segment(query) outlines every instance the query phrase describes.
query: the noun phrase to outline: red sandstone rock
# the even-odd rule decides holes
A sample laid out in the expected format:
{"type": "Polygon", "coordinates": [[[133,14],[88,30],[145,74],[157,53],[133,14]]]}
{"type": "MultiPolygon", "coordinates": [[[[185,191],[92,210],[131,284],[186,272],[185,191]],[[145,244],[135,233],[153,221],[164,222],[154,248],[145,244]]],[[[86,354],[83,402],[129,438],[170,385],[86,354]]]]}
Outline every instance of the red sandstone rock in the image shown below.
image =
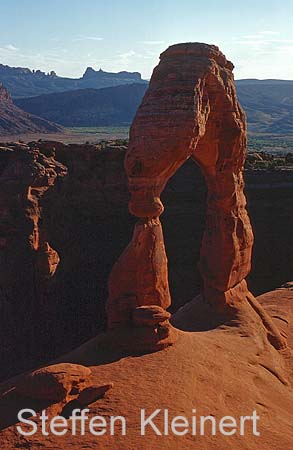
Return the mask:
{"type": "Polygon", "coordinates": [[[170,296],[168,284],[167,259],[165,252],[161,225],[159,219],[140,220],[136,225],[132,241],[128,247],[114,266],[109,281],[109,299],[107,305],[107,309],[109,316],[109,327],[113,327],[125,323],[125,319],[124,314],[117,318],[117,312],[120,308],[121,298],[132,296],[135,303],[132,307],[147,305],[157,305],[166,308],[170,305],[170,296]]]}
{"type": "MultiPolygon", "coordinates": [[[[22,144],[11,144],[8,150],[0,150],[0,219],[1,251],[0,266],[1,304],[5,298],[2,309],[2,321],[1,325],[3,348],[0,352],[3,365],[1,369],[9,370],[5,361],[9,361],[16,366],[18,371],[23,371],[29,366],[37,365],[40,361],[33,360],[36,346],[41,346],[44,341],[44,335],[48,334],[46,340],[50,339],[48,331],[50,328],[48,311],[50,303],[46,301],[46,292],[49,281],[54,274],[59,262],[59,255],[50,243],[50,239],[44,218],[43,211],[44,204],[53,191],[60,189],[60,185],[67,175],[67,168],[53,158],[41,154],[38,149],[34,149],[22,144]]],[[[47,351],[42,350],[43,355],[47,351]]]]}
{"type": "Polygon", "coordinates": [[[62,132],[62,127],[54,123],[28,113],[17,107],[14,103],[7,89],[0,82],[0,135],[6,135],[26,133],[39,133],[58,132],[62,132]]]}
{"type": "MultiPolygon", "coordinates": [[[[188,158],[193,157],[200,166],[205,176],[209,190],[206,226],[201,252],[200,267],[205,283],[205,293],[209,300],[213,300],[214,293],[225,292],[243,280],[250,270],[251,249],[253,240],[251,227],[245,207],[242,172],[246,148],[246,127],[244,114],[237,101],[232,71],[233,66],[216,47],[203,44],[179,44],[169,48],[162,54],[160,64],[154,69],[149,88],[137,113],[130,132],[130,141],[125,163],[131,195],[129,206],[131,213],[146,220],[154,218],[159,226],[159,216],[164,208],[159,198],[168,180],[188,158]]],[[[109,284],[110,292],[108,304],[109,324],[116,300],[127,293],[141,297],[137,305],[156,304],[165,308],[171,300],[166,301],[164,296],[157,296],[153,294],[161,288],[168,293],[166,270],[161,274],[158,266],[152,268],[152,279],[148,279],[143,258],[138,257],[136,237],[132,242],[116,264],[111,275],[109,284]],[[144,284],[148,285],[150,296],[157,299],[151,302],[142,297],[139,291],[144,284]],[[131,266],[135,268],[135,276],[130,276],[129,265],[129,255],[131,255],[131,266]]],[[[163,239],[156,252],[159,258],[166,263],[163,239]]],[[[148,241],[144,241],[144,251],[152,255],[152,247],[148,241]]]]}
{"type": "Polygon", "coordinates": [[[140,326],[145,326],[154,327],[159,324],[168,320],[172,315],[160,307],[155,305],[150,306],[144,306],[138,307],[134,310],[132,315],[135,325],[140,326]]]}
{"type": "MultiPolygon", "coordinates": [[[[156,327],[135,326],[135,316],[142,307],[135,309],[138,297],[144,300],[144,292],[140,291],[135,277],[117,287],[113,276],[112,292],[119,293],[109,308],[114,325],[119,322],[119,327],[112,329],[104,336],[100,336],[70,354],[70,358],[95,365],[94,371],[95,382],[102,378],[115,380],[119,386],[111,399],[101,400],[101,410],[104,416],[122,412],[134,426],[130,427],[127,437],[117,435],[114,439],[106,433],[101,438],[101,445],[108,447],[128,445],[138,449],[154,447],[162,445],[162,438],[151,433],[146,441],[142,441],[135,405],[141,405],[151,412],[160,404],[167,408],[171,416],[183,412],[190,412],[196,404],[202,405],[202,413],[213,414],[216,419],[229,413],[235,418],[255,410],[261,415],[260,424],[261,438],[253,436],[249,432],[242,436],[237,435],[228,440],[220,433],[216,436],[196,436],[197,445],[209,448],[257,448],[261,439],[261,447],[267,450],[290,447],[292,440],[291,416],[292,412],[292,391],[289,378],[292,374],[292,363],[286,370],[285,359],[269,343],[267,336],[277,338],[276,347],[281,339],[270,320],[248,290],[243,276],[249,268],[251,239],[245,242],[249,234],[249,224],[244,208],[245,201],[242,192],[241,170],[237,173],[234,157],[226,160],[225,148],[229,149],[230,138],[224,141],[227,147],[219,147],[224,165],[218,172],[225,171],[225,164],[232,164],[233,176],[229,173],[222,177],[218,174],[213,152],[203,150],[197,156],[206,170],[210,194],[208,211],[212,219],[208,226],[203,245],[209,247],[211,254],[207,251],[201,254],[206,257],[207,268],[201,267],[205,278],[204,299],[201,305],[188,306],[179,314],[182,330],[186,330],[186,323],[191,322],[193,326],[187,332],[179,332],[178,344],[164,352],[133,358],[117,358],[117,351],[106,346],[113,336],[114,347],[121,342],[125,349],[160,349],[167,345],[172,329],[167,320],[156,327]],[[219,323],[206,324],[208,332],[194,333],[197,311],[202,308],[204,313],[217,316],[219,323]],[[236,312],[232,324],[223,313],[227,310],[236,312]],[[176,386],[176,395],[170,395],[170,386],[176,386]],[[220,261],[213,255],[212,242],[215,246],[216,254],[220,261]],[[242,223],[238,229],[238,218],[242,223]],[[108,359],[105,365],[105,353],[108,359]]],[[[232,67],[213,47],[203,46],[199,47],[188,44],[174,47],[170,54],[175,58],[195,56],[213,66],[212,60],[228,69],[232,67]]],[[[137,196],[132,205],[138,216],[143,212],[149,214],[162,209],[157,190],[148,190],[148,177],[141,192],[133,191],[133,197],[137,196]]],[[[148,269],[153,263],[151,251],[147,238],[141,264],[139,251],[128,250],[132,257],[122,256],[117,272],[117,283],[124,280],[118,276],[125,270],[121,261],[131,261],[131,274],[143,276],[142,267],[148,269]]],[[[25,444],[48,446],[69,446],[73,444],[69,434],[56,440],[53,436],[48,439],[40,432],[25,444]]],[[[9,449],[23,445],[22,439],[13,426],[5,429],[1,437],[1,447],[9,449]]],[[[179,438],[170,433],[164,438],[167,446],[171,448],[193,445],[194,439],[187,435],[179,438]]],[[[159,292],[160,284],[159,267],[155,264],[149,292],[159,292]]],[[[283,293],[277,301],[288,315],[292,298],[289,291],[282,303],[283,293]]],[[[76,445],[95,445],[93,437],[89,432],[76,445]]],[[[275,309],[274,323],[286,318],[272,302],[269,307],[275,309]]],[[[164,259],[163,241],[157,252],[164,259]]],[[[276,293],[270,293],[271,301],[276,301],[276,293]]],[[[148,304],[146,310],[152,314],[153,306],[148,304]]],[[[212,139],[211,134],[206,142],[207,150],[212,139]]],[[[206,98],[213,98],[213,91],[209,91],[206,98]]],[[[132,240],[130,248],[140,241],[132,240]]],[[[288,333],[290,342],[292,347],[292,333],[288,333]]],[[[159,427],[163,427],[163,420],[158,420],[159,427]]],[[[4,397],[1,408],[8,400],[4,397]]],[[[168,79],[177,79],[171,74],[168,79]]],[[[223,103],[220,110],[226,111],[223,103]]],[[[147,279],[151,270],[146,270],[147,279]]],[[[158,161],[164,163],[164,157],[158,161]]]]}
{"type": "MultiPolygon", "coordinates": [[[[4,412],[0,416],[0,449],[9,450],[25,447],[64,449],[87,447],[91,449],[98,447],[113,449],[129,448],[144,450],[161,448],[176,449],[193,449],[195,442],[198,449],[240,450],[246,449],[277,450],[291,448],[293,439],[292,418],[293,395],[292,388],[292,358],[285,358],[271,346],[266,338],[261,319],[248,303],[242,302],[237,323],[219,323],[197,333],[195,323],[203,324],[195,302],[183,307],[179,314],[177,324],[182,330],[176,344],[162,351],[146,355],[142,352],[134,357],[125,357],[115,348],[108,348],[104,335],[100,335],[66,355],[65,359],[88,365],[92,368],[93,385],[98,386],[101,380],[113,380],[115,388],[91,407],[86,415],[91,418],[101,414],[107,421],[110,416],[122,415],[126,418],[128,427],[126,436],[118,431],[114,436],[107,432],[98,438],[86,429],[85,434],[72,436],[71,429],[64,436],[44,435],[38,410],[36,420],[38,431],[32,436],[23,437],[16,429],[17,421],[16,417],[19,410],[35,404],[10,391],[13,380],[0,385],[0,391],[7,393],[0,398],[0,409],[4,412]],[[168,419],[182,414],[191,422],[191,412],[196,407],[197,436],[192,436],[190,431],[181,437],[169,431],[167,435],[159,436],[149,428],[145,437],[141,436],[140,409],[144,408],[148,415],[158,408],[163,408],[153,422],[164,434],[164,422],[163,407],[168,410],[168,419]],[[204,435],[199,432],[200,416],[213,415],[217,423],[227,414],[235,418],[238,424],[235,436],[228,437],[219,432],[214,437],[209,422],[204,435]],[[255,436],[252,431],[252,424],[247,422],[244,435],[240,435],[239,416],[250,414],[255,410],[260,418],[257,423],[257,429],[261,436],[255,436]],[[194,325],[190,330],[188,325],[194,325]]],[[[288,336],[291,349],[293,344],[292,311],[293,291],[288,288],[261,295],[263,307],[269,302],[269,309],[273,307],[276,320],[289,322],[288,336]]],[[[50,421],[64,410],[64,400],[45,409],[50,421]]],[[[128,334],[129,343],[135,344],[135,333],[146,328],[133,327],[128,334]]],[[[209,320],[217,315],[205,301],[209,320]]],[[[107,336],[112,333],[121,336],[122,327],[108,331],[107,336]]],[[[65,406],[80,408],[79,402],[74,401],[65,406]]]]}
{"type": "Polygon", "coordinates": [[[72,393],[77,393],[81,391],[91,383],[91,371],[89,368],[76,364],[63,363],[42,368],[22,377],[15,386],[16,392],[24,396],[39,400],[60,401],[64,399],[72,391],[72,393]]]}
{"type": "Polygon", "coordinates": [[[173,327],[168,321],[165,321],[154,326],[134,326],[134,325],[126,327],[116,327],[108,330],[105,342],[113,350],[118,348],[130,354],[151,353],[162,350],[174,344],[177,340],[180,332],[173,327]]]}
{"type": "Polygon", "coordinates": [[[123,163],[126,146],[121,144],[116,146],[110,142],[110,154],[108,144],[98,145],[68,145],[56,142],[43,142],[32,142],[28,145],[11,143],[0,149],[0,285],[1,321],[0,378],[46,363],[81,342],[95,335],[104,321],[104,304],[106,297],[106,280],[117,253],[117,247],[126,244],[131,226],[131,219],[127,210],[128,192],[123,163]],[[58,176],[47,177],[46,173],[51,167],[58,176]],[[35,181],[29,174],[35,174],[35,181]],[[30,198],[26,195],[30,190],[30,198]],[[5,179],[1,177],[6,172],[5,179]]]}
{"type": "MultiPolygon", "coordinates": [[[[160,196],[168,180],[188,158],[192,158],[200,167],[207,183],[208,193],[205,231],[202,242],[199,268],[204,280],[204,299],[217,309],[222,310],[236,302],[246,302],[251,296],[244,281],[251,268],[251,253],[253,242],[252,230],[246,208],[246,201],[244,193],[243,168],[246,152],[246,126],[245,115],[237,100],[232,71],[234,67],[216,47],[197,43],[173,45],[161,54],[159,65],[154,69],[149,86],[131,127],[129,147],[125,159],[125,165],[131,197],[129,204],[130,212],[143,220],[144,228],[135,230],[133,239],[113,268],[109,281],[109,297],[107,305],[109,327],[125,324],[123,316],[117,317],[117,305],[120,298],[130,294],[137,299],[137,306],[153,304],[166,308],[170,303],[167,272],[167,261],[159,218],[164,210],[160,196]],[[160,233],[159,237],[152,233],[153,224],[149,230],[150,219],[160,233]]],[[[280,342],[276,346],[282,347],[284,343],[280,342]]],[[[277,342],[281,336],[276,336],[277,342]]]]}
{"type": "MultiPolygon", "coordinates": [[[[1,270],[1,336],[2,348],[0,352],[1,370],[11,374],[25,370],[40,363],[44,357],[48,360],[95,334],[104,320],[105,281],[116,256],[127,243],[131,220],[126,210],[127,194],[126,181],[122,166],[126,146],[116,146],[103,143],[103,151],[99,145],[68,145],[56,142],[29,143],[30,148],[36,147],[49,158],[56,153],[56,159],[69,167],[70,175],[62,185],[59,177],[40,201],[35,197],[42,191],[30,190],[43,211],[37,210],[25,201],[17,201],[10,195],[14,185],[9,185],[3,196],[12,206],[1,209],[2,216],[0,245],[3,251],[1,270]],[[31,216],[38,216],[38,228],[41,235],[46,232],[47,237],[36,252],[31,246],[31,216]],[[48,194],[51,208],[43,208],[43,200],[48,194]],[[55,276],[58,258],[58,252],[62,261],[55,276]],[[47,245],[56,250],[51,252],[47,245]],[[74,308],[74,314],[69,314],[74,308]]],[[[254,263],[256,270],[250,276],[250,285],[253,291],[262,292],[283,282],[291,276],[292,268],[290,251],[292,247],[290,232],[293,215],[291,197],[291,172],[246,171],[246,191],[249,196],[250,213],[254,221],[257,244],[254,248],[254,263]],[[271,220],[273,209],[278,222],[271,220]]],[[[169,263],[169,279],[171,283],[173,312],[197,291],[201,283],[197,269],[192,266],[198,258],[198,250],[205,208],[205,196],[198,193],[206,188],[198,167],[190,158],[168,182],[162,197],[167,210],[163,217],[164,231],[169,263]]],[[[221,291],[206,288],[206,297],[211,304],[221,307],[235,297],[235,292],[243,291],[243,283],[235,285],[235,290],[221,291]]],[[[135,296],[117,300],[115,311],[117,322],[125,313],[125,321],[131,321],[131,313],[127,308],[127,302],[131,303],[130,309],[136,306],[135,296]]],[[[14,154],[17,148],[28,152],[28,145],[11,145],[1,149],[0,171],[7,166],[8,154],[14,154]]],[[[31,165],[29,157],[25,164],[31,165]]]]}
{"type": "Polygon", "coordinates": [[[136,307],[136,297],[119,297],[116,303],[116,307],[113,312],[111,327],[107,334],[106,341],[113,347],[117,347],[131,353],[144,352],[154,352],[165,348],[175,343],[178,337],[178,333],[169,322],[171,314],[161,307],[156,305],[148,305],[136,307]]]}

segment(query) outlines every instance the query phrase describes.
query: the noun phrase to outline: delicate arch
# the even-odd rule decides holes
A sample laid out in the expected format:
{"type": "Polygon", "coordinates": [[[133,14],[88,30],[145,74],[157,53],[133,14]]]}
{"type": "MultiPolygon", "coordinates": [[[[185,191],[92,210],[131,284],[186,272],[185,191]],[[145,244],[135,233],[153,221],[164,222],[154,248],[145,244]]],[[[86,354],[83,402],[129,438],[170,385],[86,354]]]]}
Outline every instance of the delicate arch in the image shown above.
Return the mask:
{"type": "Polygon", "coordinates": [[[215,46],[193,43],[172,45],[161,56],[159,65],[155,68],[149,86],[131,127],[129,147],[125,160],[125,165],[131,197],[129,205],[129,211],[140,219],[136,225],[133,238],[129,245],[114,266],[109,281],[109,296],[107,307],[110,328],[129,322],[130,310],[137,306],[156,305],[167,308],[171,302],[168,284],[167,260],[159,215],[164,211],[160,196],[168,180],[190,156],[200,165],[208,185],[208,198],[206,228],[204,234],[199,265],[204,281],[204,298],[222,309],[229,300],[229,290],[234,289],[244,292],[247,288],[244,280],[250,269],[253,236],[246,208],[242,172],[246,149],[246,131],[245,116],[237,100],[232,72],[233,66],[215,46]]]}

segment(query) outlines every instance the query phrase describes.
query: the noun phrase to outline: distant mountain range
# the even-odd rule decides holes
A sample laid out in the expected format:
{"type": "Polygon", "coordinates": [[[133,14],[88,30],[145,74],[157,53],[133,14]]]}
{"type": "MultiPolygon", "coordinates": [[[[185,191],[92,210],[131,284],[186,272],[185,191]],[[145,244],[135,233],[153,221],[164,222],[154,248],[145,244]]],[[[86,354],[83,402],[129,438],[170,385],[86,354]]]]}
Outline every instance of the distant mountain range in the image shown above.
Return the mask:
{"type": "Polygon", "coordinates": [[[269,80],[246,79],[236,81],[237,92],[239,100],[247,115],[248,125],[250,131],[270,133],[273,134],[288,134],[293,133],[293,80],[269,80]]]}
{"type": "Polygon", "coordinates": [[[97,89],[114,86],[127,84],[138,83],[146,84],[148,82],[141,79],[141,74],[137,72],[130,72],[124,71],[116,73],[106,72],[101,69],[97,71],[90,67],[88,67],[82,77],[77,79],[71,78],[60,77],[53,71],[47,74],[39,70],[34,71],[27,68],[16,67],[12,67],[0,64],[0,80],[10,93],[13,98],[17,98],[30,97],[45,94],[61,92],[82,89],[92,88],[97,89]]]}
{"type": "Polygon", "coordinates": [[[84,127],[107,126],[128,126],[132,121],[138,107],[147,88],[147,84],[132,84],[100,89],[91,89],[77,90],[55,94],[50,94],[24,99],[15,100],[16,104],[21,108],[29,112],[61,124],[68,127],[84,127]]]}
{"type": "Polygon", "coordinates": [[[62,131],[62,127],[56,124],[50,122],[43,118],[38,117],[22,110],[14,104],[11,97],[8,92],[0,82],[0,135],[20,134],[29,133],[39,133],[58,132],[62,131]]]}
{"type": "MultiPolygon", "coordinates": [[[[59,77],[53,72],[46,74],[38,70],[34,71],[24,68],[16,68],[0,65],[0,79],[14,97],[16,105],[28,112],[39,116],[50,121],[56,122],[64,126],[120,126],[130,124],[148,86],[148,82],[142,79],[138,72],[128,72],[110,73],[102,70],[96,71],[89,67],[81,78],[75,79],[59,77]]],[[[247,114],[248,126],[249,131],[276,134],[288,134],[293,133],[293,81],[245,79],[236,81],[237,94],[240,102],[247,114]]]]}
{"type": "MultiPolygon", "coordinates": [[[[120,86],[96,90],[92,89],[79,90],[16,100],[16,105],[29,112],[66,126],[107,126],[129,125],[132,120],[146,90],[147,84],[131,84],[126,86],[120,86]]],[[[237,80],[236,85],[239,100],[247,115],[249,131],[276,134],[288,134],[293,133],[293,81],[271,80],[237,80]]]]}

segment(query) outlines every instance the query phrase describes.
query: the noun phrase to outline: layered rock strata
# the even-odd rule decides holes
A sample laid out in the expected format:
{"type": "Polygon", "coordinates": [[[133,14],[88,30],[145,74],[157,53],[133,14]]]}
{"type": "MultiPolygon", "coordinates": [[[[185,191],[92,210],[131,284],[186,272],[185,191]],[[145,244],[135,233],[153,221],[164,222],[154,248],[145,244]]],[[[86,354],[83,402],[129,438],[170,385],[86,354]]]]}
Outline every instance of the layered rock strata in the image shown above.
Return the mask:
{"type": "MultiPolygon", "coordinates": [[[[131,299],[127,308],[153,304],[167,309],[171,302],[168,284],[167,260],[159,217],[164,209],[160,196],[168,181],[188,158],[192,158],[200,167],[205,178],[208,190],[206,225],[201,247],[199,266],[204,282],[203,294],[205,301],[213,305],[219,312],[251,298],[245,280],[251,268],[251,254],[253,242],[253,234],[246,208],[246,201],[244,193],[243,168],[246,151],[246,127],[245,116],[237,100],[232,71],[234,65],[226,59],[216,46],[194,43],[172,45],[161,55],[159,64],[154,70],[149,87],[138,110],[130,131],[130,141],[125,160],[125,165],[130,193],[129,211],[139,219],[131,242],[115,264],[109,279],[109,298],[107,303],[108,323],[109,328],[127,326],[127,315],[120,305],[126,298],[131,299]]],[[[279,346],[285,345],[278,334],[279,346]]]]}

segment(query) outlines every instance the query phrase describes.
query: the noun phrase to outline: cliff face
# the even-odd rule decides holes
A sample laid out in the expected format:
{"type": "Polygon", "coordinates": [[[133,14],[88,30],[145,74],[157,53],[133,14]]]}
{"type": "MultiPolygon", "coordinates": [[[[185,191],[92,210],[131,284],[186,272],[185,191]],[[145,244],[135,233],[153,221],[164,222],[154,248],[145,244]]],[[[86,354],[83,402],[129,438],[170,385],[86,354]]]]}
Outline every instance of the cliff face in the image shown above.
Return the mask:
{"type": "Polygon", "coordinates": [[[43,341],[44,332],[46,332],[47,310],[47,305],[45,301],[46,291],[49,281],[53,276],[59,262],[58,253],[49,245],[47,229],[42,224],[42,214],[43,203],[50,193],[67,174],[67,169],[52,158],[47,158],[37,150],[30,149],[25,146],[18,146],[7,148],[1,148],[0,153],[1,164],[0,179],[0,245],[1,249],[0,272],[1,334],[1,359],[4,364],[4,372],[8,369],[13,372],[19,368],[31,365],[39,358],[38,353],[40,347],[37,340],[43,341]]]}
{"type": "Polygon", "coordinates": [[[0,82],[0,135],[5,135],[23,133],[57,132],[62,130],[62,127],[47,120],[30,114],[15,106],[8,92],[0,82]]]}
{"type": "Polygon", "coordinates": [[[252,269],[249,279],[250,284],[253,290],[258,294],[263,293],[269,290],[276,288],[292,278],[293,268],[292,250],[293,248],[293,237],[291,232],[293,225],[293,180],[292,178],[293,172],[292,168],[277,171],[247,170],[245,175],[246,185],[246,193],[248,200],[248,208],[250,215],[255,236],[255,243],[253,252],[252,269]]]}
{"type": "Polygon", "coordinates": [[[125,147],[107,148],[107,153],[93,147],[66,146],[55,144],[59,160],[65,162],[71,176],[66,176],[67,168],[55,160],[52,145],[44,146],[42,155],[37,149],[17,146],[3,147],[0,152],[1,182],[1,305],[3,322],[1,329],[2,344],[1,351],[2,371],[13,373],[34,364],[39,360],[50,358],[63,347],[67,348],[91,336],[103,324],[103,301],[106,296],[106,280],[113,258],[117,257],[127,234],[128,213],[121,210],[127,202],[127,194],[125,178],[122,168],[125,147]]]}
{"type": "MultiPolygon", "coordinates": [[[[126,146],[108,142],[107,147],[68,145],[57,143],[31,143],[31,149],[10,146],[1,148],[0,156],[1,190],[1,304],[2,376],[7,376],[32,366],[72,347],[95,335],[105,324],[104,306],[107,296],[107,281],[111,268],[129,241],[135,219],[126,211],[129,198],[123,164],[126,146]]],[[[292,255],[293,245],[291,233],[293,212],[291,172],[269,172],[252,170],[245,173],[248,208],[254,229],[253,271],[249,277],[249,286],[253,293],[259,294],[278,286],[292,278],[292,255]]],[[[197,268],[206,210],[206,185],[199,167],[192,161],[187,161],[169,181],[162,196],[165,209],[162,219],[168,264],[173,311],[197,294],[202,282],[197,268]]]]}

